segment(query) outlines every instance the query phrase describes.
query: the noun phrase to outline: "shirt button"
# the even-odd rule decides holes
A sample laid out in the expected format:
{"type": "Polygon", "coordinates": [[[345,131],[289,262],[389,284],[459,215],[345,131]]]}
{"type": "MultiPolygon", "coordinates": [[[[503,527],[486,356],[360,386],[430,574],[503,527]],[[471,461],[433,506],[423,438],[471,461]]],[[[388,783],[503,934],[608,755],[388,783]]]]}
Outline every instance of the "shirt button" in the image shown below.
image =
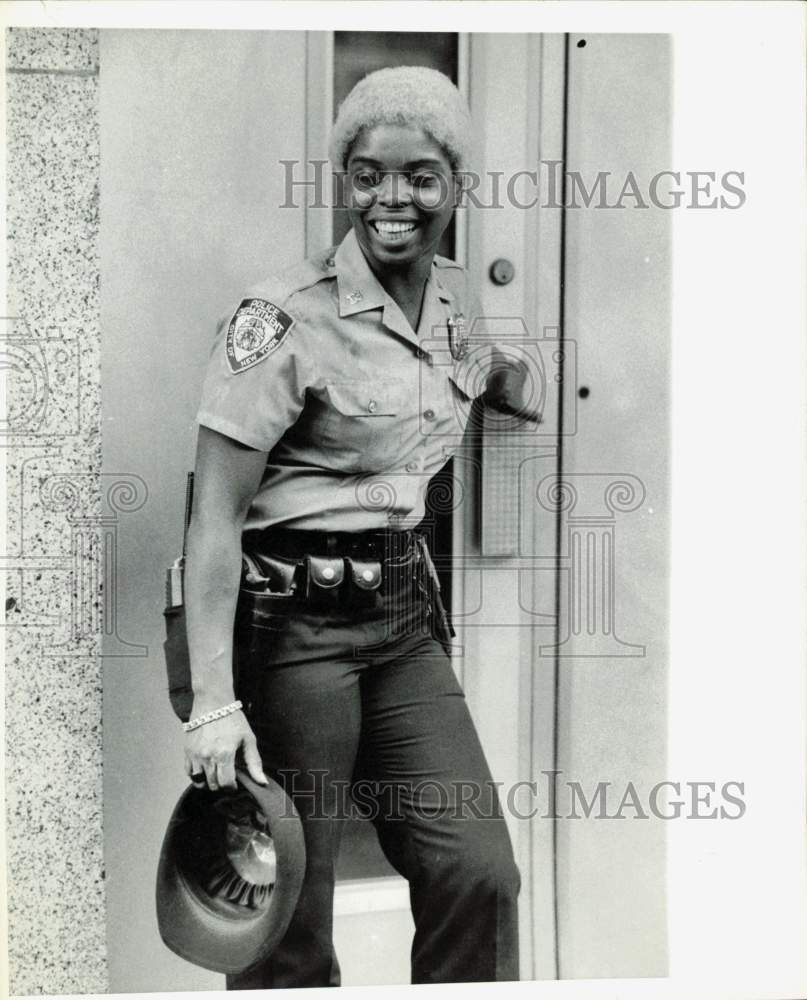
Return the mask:
{"type": "Polygon", "coordinates": [[[411,461],[406,464],[406,470],[410,472],[415,472],[419,470],[419,463],[415,461],[411,461]]]}
{"type": "Polygon", "coordinates": [[[328,580],[334,579],[335,574],[335,570],[331,567],[325,567],[322,572],[323,577],[328,580]]]}
{"type": "Polygon", "coordinates": [[[370,413],[376,412],[378,405],[376,401],[371,399],[368,403],[367,408],[370,413]]]}
{"type": "Polygon", "coordinates": [[[366,568],[361,574],[363,580],[367,582],[372,582],[374,578],[374,575],[372,571],[366,568]]]}
{"type": "Polygon", "coordinates": [[[435,413],[433,409],[429,408],[430,409],[425,410],[423,415],[425,419],[430,421],[435,419],[435,413]]]}

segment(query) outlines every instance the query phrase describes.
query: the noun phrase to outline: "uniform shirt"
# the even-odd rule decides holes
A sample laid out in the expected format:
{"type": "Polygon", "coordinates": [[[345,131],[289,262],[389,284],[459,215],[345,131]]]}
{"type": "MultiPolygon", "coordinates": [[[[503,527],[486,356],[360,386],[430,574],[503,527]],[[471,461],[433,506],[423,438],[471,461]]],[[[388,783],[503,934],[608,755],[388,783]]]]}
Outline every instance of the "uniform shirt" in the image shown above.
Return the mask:
{"type": "Polygon", "coordinates": [[[276,526],[337,531],[414,527],[422,518],[428,481],[445,463],[461,441],[473,398],[481,393],[479,353],[457,362],[449,350],[448,324],[465,309],[465,273],[458,264],[436,255],[426,284],[418,330],[414,331],[398,306],[377,281],[351,229],[336,251],[327,250],[254,287],[219,328],[205,378],[197,421],[250,447],[268,452],[266,469],[245,521],[246,530],[276,526]]]}

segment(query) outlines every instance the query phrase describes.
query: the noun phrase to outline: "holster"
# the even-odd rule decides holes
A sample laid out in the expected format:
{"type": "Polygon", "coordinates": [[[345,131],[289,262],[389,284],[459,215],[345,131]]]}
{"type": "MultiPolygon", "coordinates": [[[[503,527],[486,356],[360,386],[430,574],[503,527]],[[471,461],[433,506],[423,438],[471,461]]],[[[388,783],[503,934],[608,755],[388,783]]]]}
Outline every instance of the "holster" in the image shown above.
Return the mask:
{"type": "MultiPolygon", "coordinates": [[[[235,620],[249,621],[254,626],[271,628],[280,615],[278,608],[281,601],[287,599],[291,602],[281,613],[288,613],[299,600],[311,607],[333,607],[342,602],[350,605],[374,603],[383,582],[382,563],[378,560],[365,560],[348,557],[329,557],[308,554],[300,559],[286,558],[251,551],[242,553],[242,572],[235,620]]],[[[184,603],[166,606],[164,611],[166,635],[163,645],[167,674],[169,698],[174,711],[180,720],[187,721],[192,711],[193,695],[184,603]]],[[[441,622],[448,623],[437,592],[433,602],[441,622]]],[[[238,685],[238,648],[234,652],[234,679],[238,685]]]]}
{"type": "Polygon", "coordinates": [[[441,643],[448,654],[452,645],[451,639],[456,637],[456,633],[442,599],[441,586],[437,572],[429,552],[426,539],[420,536],[419,541],[422,563],[426,572],[429,599],[434,612],[434,620],[433,625],[435,633],[434,637],[441,643]]]}
{"type": "MultiPolygon", "coordinates": [[[[169,698],[173,711],[181,721],[188,721],[192,712],[193,695],[185,610],[184,604],[167,605],[164,611],[166,638],[163,645],[166,668],[169,698]]],[[[243,553],[241,581],[235,617],[248,611],[259,622],[260,614],[261,596],[271,593],[278,595],[293,594],[295,589],[295,578],[298,568],[298,563],[266,556],[243,553]]]]}
{"type": "Polygon", "coordinates": [[[261,553],[246,552],[242,553],[242,587],[285,596],[299,589],[299,564],[297,560],[289,560],[261,553]]]}

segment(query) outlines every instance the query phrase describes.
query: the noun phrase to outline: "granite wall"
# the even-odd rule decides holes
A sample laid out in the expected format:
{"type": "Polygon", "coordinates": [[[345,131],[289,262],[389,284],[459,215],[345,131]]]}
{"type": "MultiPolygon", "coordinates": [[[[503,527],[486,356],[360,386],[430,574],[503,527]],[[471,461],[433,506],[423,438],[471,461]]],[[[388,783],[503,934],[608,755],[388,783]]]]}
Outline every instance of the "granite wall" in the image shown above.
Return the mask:
{"type": "Polygon", "coordinates": [[[7,305],[2,332],[8,408],[1,438],[7,464],[6,627],[6,782],[10,992],[18,994],[103,992],[107,989],[102,815],[101,670],[99,653],[102,529],[108,519],[101,497],[99,401],[100,367],[98,225],[99,147],[97,31],[89,29],[14,29],[6,31],[7,131],[7,305]]]}

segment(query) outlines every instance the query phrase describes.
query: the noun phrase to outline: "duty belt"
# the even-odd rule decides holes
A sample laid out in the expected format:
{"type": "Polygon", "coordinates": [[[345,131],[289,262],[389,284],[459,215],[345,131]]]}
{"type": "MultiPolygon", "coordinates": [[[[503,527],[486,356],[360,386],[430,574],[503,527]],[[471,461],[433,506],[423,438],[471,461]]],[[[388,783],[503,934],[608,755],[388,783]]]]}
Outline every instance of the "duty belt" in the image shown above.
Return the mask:
{"type": "Polygon", "coordinates": [[[249,552],[270,553],[289,558],[299,558],[309,555],[333,557],[343,556],[384,561],[409,555],[421,536],[413,530],[378,529],[358,532],[310,530],[283,528],[271,528],[257,531],[253,530],[244,532],[242,543],[244,550],[249,552]]]}
{"type": "Polygon", "coordinates": [[[259,593],[299,598],[312,606],[329,606],[346,601],[352,604],[376,601],[375,592],[394,592],[417,582],[422,589],[425,585],[430,605],[434,607],[440,630],[446,640],[455,635],[441,599],[439,581],[424,535],[411,530],[375,530],[356,533],[273,528],[262,531],[247,531],[242,538],[243,561],[242,598],[259,593]]]}
{"type": "Polygon", "coordinates": [[[296,529],[270,529],[260,532],[245,532],[242,539],[244,562],[243,586],[277,594],[293,593],[310,600],[320,597],[371,592],[400,584],[411,577],[413,564],[420,560],[422,552],[421,536],[410,530],[399,531],[379,530],[356,533],[315,531],[296,529]]]}

